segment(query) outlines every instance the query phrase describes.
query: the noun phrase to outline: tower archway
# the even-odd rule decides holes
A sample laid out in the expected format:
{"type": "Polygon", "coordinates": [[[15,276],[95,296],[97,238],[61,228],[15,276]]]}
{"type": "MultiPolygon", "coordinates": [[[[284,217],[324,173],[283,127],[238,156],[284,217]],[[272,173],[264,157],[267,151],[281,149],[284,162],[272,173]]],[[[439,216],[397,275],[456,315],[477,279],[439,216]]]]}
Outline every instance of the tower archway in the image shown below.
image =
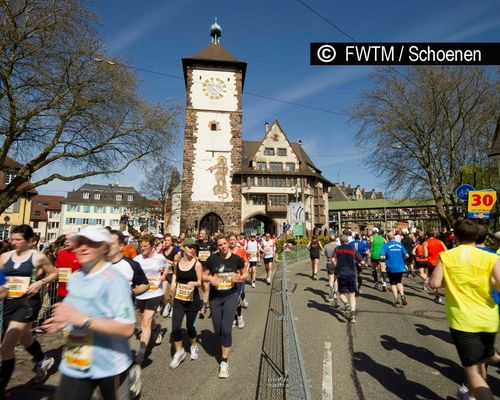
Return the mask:
{"type": "Polygon", "coordinates": [[[223,233],[224,231],[224,223],[221,217],[215,213],[211,212],[207,214],[200,220],[199,229],[205,229],[209,234],[218,233],[216,232],[223,233]]]}
{"type": "Polygon", "coordinates": [[[273,234],[277,234],[277,226],[274,220],[268,216],[263,214],[256,214],[251,216],[246,219],[243,225],[243,229],[244,233],[248,235],[253,234],[261,235],[267,233],[273,234]]]}

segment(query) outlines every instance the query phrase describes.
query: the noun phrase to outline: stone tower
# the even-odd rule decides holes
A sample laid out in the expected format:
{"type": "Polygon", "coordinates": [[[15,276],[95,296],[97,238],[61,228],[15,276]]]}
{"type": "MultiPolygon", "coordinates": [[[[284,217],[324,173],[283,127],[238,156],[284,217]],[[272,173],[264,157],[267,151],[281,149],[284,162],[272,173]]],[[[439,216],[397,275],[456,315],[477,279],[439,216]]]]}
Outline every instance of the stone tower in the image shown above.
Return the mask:
{"type": "Polygon", "coordinates": [[[238,60],[219,44],[222,31],[216,20],[211,29],[212,43],[192,57],[182,59],[186,91],[185,128],[184,135],[183,172],[181,215],[181,232],[191,231],[195,232],[203,227],[209,231],[239,232],[241,228],[241,185],[234,173],[240,168],[242,152],[242,94],[247,63],[238,60]]]}

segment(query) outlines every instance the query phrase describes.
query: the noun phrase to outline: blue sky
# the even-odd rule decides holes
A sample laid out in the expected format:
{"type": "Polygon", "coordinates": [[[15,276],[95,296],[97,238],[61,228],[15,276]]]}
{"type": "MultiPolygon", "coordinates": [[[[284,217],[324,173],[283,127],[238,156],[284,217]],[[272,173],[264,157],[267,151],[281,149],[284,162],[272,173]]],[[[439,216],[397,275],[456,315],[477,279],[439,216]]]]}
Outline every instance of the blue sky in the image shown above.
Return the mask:
{"type": "MultiPolygon", "coordinates": [[[[364,156],[353,143],[358,127],[345,115],[362,90],[369,89],[371,67],[314,67],[309,65],[309,43],[325,41],[348,42],[348,38],[296,0],[249,1],[237,0],[206,1],[194,0],[161,1],[157,0],[97,0],[89,5],[101,19],[98,28],[108,52],[108,58],[121,57],[130,65],[171,75],[182,77],[181,58],[193,55],[210,43],[209,28],[216,15],[223,30],[221,44],[235,56],[248,63],[243,102],[243,138],[247,140],[261,140],[264,134],[264,124],[277,118],[291,140],[301,139],[306,150],[317,166],[329,180],[349,183],[383,191],[384,187],[371,168],[363,162],[364,156]],[[324,112],[264,99],[250,94],[272,97],[330,111],[324,112]]],[[[302,0],[357,41],[489,42],[500,41],[500,6],[497,0],[472,1],[376,1],[362,0],[349,2],[302,0]]],[[[185,104],[184,80],[139,71],[141,95],[154,101],[185,104]]],[[[98,183],[115,182],[134,185],[138,190],[142,177],[134,167],[124,173],[108,178],[93,178],[87,181],[98,183]]],[[[67,191],[78,188],[84,181],[54,182],[38,190],[43,194],[65,195],[67,191]]],[[[178,145],[171,155],[181,169],[184,114],[179,117],[178,145]]]]}

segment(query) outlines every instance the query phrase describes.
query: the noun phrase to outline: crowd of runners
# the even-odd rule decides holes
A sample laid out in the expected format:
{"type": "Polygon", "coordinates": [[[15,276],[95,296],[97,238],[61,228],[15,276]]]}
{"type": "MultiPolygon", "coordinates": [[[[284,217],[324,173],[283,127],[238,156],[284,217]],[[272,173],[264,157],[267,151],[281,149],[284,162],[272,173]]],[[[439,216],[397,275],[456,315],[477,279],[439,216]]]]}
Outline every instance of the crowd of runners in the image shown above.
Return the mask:
{"type": "MultiPolygon", "coordinates": [[[[37,363],[33,383],[43,382],[55,360],[45,355],[39,343],[32,335],[31,324],[38,319],[43,300],[40,294],[43,288],[57,282],[57,297],[53,299],[51,316],[40,325],[43,332],[64,332],[65,344],[59,368],[62,377],[55,397],[59,399],[90,399],[97,386],[105,399],[132,398],[140,391],[141,367],[153,346],[162,344],[164,332],[158,322],[158,317],[171,318],[171,343],[175,350],[169,367],[175,369],[187,358],[198,360],[196,319],[210,318],[220,347],[218,377],[222,379],[229,377],[229,360],[232,344],[232,329],[245,327],[243,310],[249,306],[244,292],[261,285],[270,285],[277,252],[277,238],[268,234],[262,236],[238,234],[212,235],[202,229],[196,237],[143,234],[134,238],[126,231],[90,226],[78,232],[69,233],[58,239],[56,249],[51,253],[40,247],[30,225],[23,225],[12,228],[9,247],[5,246],[0,257],[0,296],[3,300],[3,330],[1,350],[0,389],[3,395],[15,367],[14,346],[22,344],[37,363]],[[132,352],[130,343],[135,332],[139,342],[137,351],[132,352]],[[189,349],[183,346],[182,324],[187,330],[189,349]],[[257,284],[257,270],[261,266],[265,278],[257,284]]],[[[335,308],[342,302],[347,320],[356,324],[356,299],[367,283],[365,270],[369,268],[374,288],[392,293],[394,308],[408,306],[403,281],[405,277],[419,277],[423,289],[432,294],[436,303],[445,304],[452,336],[468,378],[468,384],[460,388],[463,398],[472,398],[467,388],[479,399],[490,399],[485,379],[486,361],[500,362],[494,350],[494,340],[498,325],[498,293],[493,290],[493,281],[500,282],[500,263],[493,250],[484,246],[489,231],[482,225],[459,221],[456,231],[429,232],[402,230],[386,232],[375,227],[369,234],[346,231],[323,244],[315,234],[307,245],[311,260],[311,279],[318,280],[320,258],[325,256],[329,287],[329,299],[335,308]],[[464,266],[478,268],[481,272],[462,271],[464,266]],[[440,287],[444,282],[447,288],[444,302],[440,287]]]]}

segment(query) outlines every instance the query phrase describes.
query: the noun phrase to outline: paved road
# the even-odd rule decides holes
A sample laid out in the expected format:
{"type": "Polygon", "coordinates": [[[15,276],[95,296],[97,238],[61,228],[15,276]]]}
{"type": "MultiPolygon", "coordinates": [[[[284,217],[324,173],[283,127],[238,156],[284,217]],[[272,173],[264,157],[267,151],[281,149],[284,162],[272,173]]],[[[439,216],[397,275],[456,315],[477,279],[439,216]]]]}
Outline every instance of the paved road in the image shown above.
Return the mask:
{"type": "MultiPolygon", "coordinates": [[[[326,272],[321,271],[321,279],[315,282],[310,279],[308,261],[302,261],[288,266],[289,290],[305,364],[314,399],[454,399],[457,388],[462,381],[462,371],[448,333],[443,307],[434,303],[431,296],[421,290],[419,280],[411,278],[406,280],[409,305],[401,309],[392,308],[390,294],[374,290],[371,283],[364,287],[363,293],[358,299],[359,316],[355,325],[347,324],[340,309],[335,309],[326,301],[327,291],[326,272]]],[[[230,361],[230,378],[224,381],[217,378],[217,362],[218,346],[213,336],[211,320],[197,320],[200,345],[200,358],[196,361],[186,360],[177,370],[170,370],[171,350],[167,340],[160,346],[154,348],[149,360],[145,362],[143,400],[151,400],[168,398],[187,399],[212,399],[251,400],[255,398],[258,369],[270,288],[260,281],[255,289],[247,286],[247,294],[250,306],[245,313],[246,328],[234,330],[234,346],[230,361]]],[[[43,386],[35,387],[27,383],[33,375],[29,358],[22,349],[19,354],[18,368],[12,380],[12,399],[49,399],[60,377],[55,372],[43,386]]],[[[43,335],[44,347],[57,356],[61,338],[43,335]]],[[[489,379],[496,394],[500,396],[500,375],[493,368],[489,379]]],[[[169,335],[171,328],[170,320],[162,319],[161,323],[169,335]]],[[[133,345],[137,348],[137,341],[133,339],[133,345]]],[[[367,273],[364,280],[371,280],[367,273]]]]}
{"type": "MultiPolygon", "coordinates": [[[[303,352],[306,369],[312,390],[313,398],[325,400],[334,399],[454,399],[458,388],[463,380],[463,373],[449,334],[443,306],[433,302],[433,297],[422,290],[420,280],[416,278],[404,279],[409,305],[400,309],[393,308],[391,295],[374,289],[370,274],[364,273],[365,283],[361,296],[357,298],[359,314],[356,325],[347,323],[341,310],[333,308],[327,301],[327,287],[326,270],[321,272],[319,281],[311,281],[309,262],[292,263],[288,268],[289,289],[292,293],[290,297],[303,352]]],[[[500,397],[500,374],[491,367],[490,374],[490,383],[496,395],[500,397]]]]}

